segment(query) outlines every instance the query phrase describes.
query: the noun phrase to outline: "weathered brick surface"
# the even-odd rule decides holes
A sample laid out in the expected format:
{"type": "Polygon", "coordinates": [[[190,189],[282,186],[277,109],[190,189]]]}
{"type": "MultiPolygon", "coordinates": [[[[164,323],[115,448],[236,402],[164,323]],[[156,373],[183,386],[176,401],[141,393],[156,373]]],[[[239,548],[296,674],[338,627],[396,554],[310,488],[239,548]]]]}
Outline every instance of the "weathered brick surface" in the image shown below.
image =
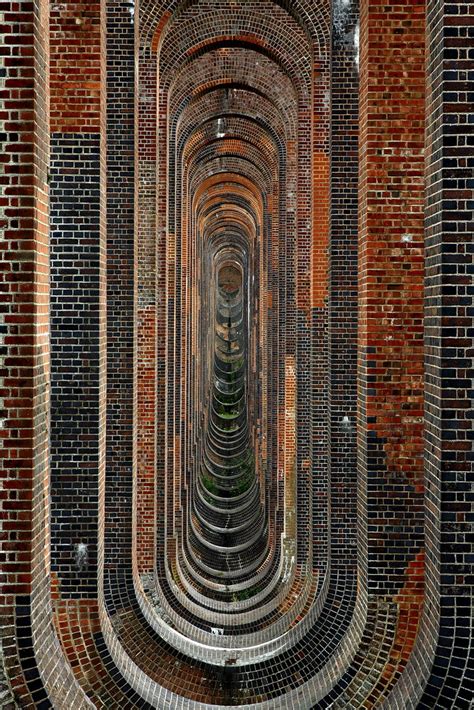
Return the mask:
{"type": "Polygon", "coordinates": [[[137,503],[136,534],[137,564],[140,572],[152,571],[155,557],[155,535],[157,515],[162,515],[162,507],[157,508],[157,469],[162,467],[159,461],[162,457],[157,455],[157,423],[156,390],[160,386],[157,381],[157,349],[162,347],[158,342],[158,321],[156,300],[157,290],[157,237],[156,228],[157,170],[156,151],[157,139],[156,130],[157,108],[157,55],[152,56],[140,63],[138,121],[138,170],[136,176],[139,203],[137,211],[138,227],[138,254],[137,289],[138,293],[137,332],[137,463],[136,496],[137,503]]]}
{"type": "Polygon", "coordinates": [[[133,390],[134,364],[134,164],[134,30],[128,7],[117,2],[109,2],[107,6],[107,270],[107,412],[106,477],[103,504],[105,504],[103,533],[104,539],[104,562],[107,567],[130,561],[132,535],[133,435],[134,397],[133,390]]]}
{"type": "Polygon", "coordinates": [[[104,306],[102,294],[104,248],[101,242],[101,175],[100,134],[53,133],[51,137],[50,232],[51,293],[51,438],[52,570],[57,573],[63,596],[87,596],[96,594],[97,568],[98,493],[102,454],[101,445],[101,369],[103,319],[101,310],[104,306]]]}
{"type": "Polygon", "coordinates": [[[50,165],[51,365],[51,438],[52,570],[56,572],[62,595],[66,597],[92,596],[96,595],[99,492],[104,474],[105,356],[105,52],[105,5],[99,2],[85,4],[70,2],[52,6],[50,25],[51,151],[50,165]]]}
{"type": "Polygon", "coordinates": [[[103,42],[103,21],[100,2],[86,3],[72,1],[51,4],[50,27],[50,84],[51,102],[50,115],[51,131],[56,133],[98,133],[101,122],[101,108],[103,92],[102,58],[103,42]]]}
{"type": "Polygon", "coordinates": [[[4,657],[12,694],[25,708],[202,708],[203,704],[271,708],[469,708],[472,577],[470,478],[472,471],[472,95],[472,2],[431,0],[245,0],[152,0],[50,3],[19,1],[2,10],[1,160],[2,417],[2,596],[4,657]],[[226,296],[235,287],[240,295],[226,317],[226,296]]]}
{"type": "MultiPolygon", "coordinates": [[[[331,490],[331,512],[330,535],[332,560],[350,558],[355,565],[356,534],[357,530],[355,501],[357,494],[356,438],[357,394],[357,292],[358,143],[359,137],[358,125],[359,89],[357,53],[355,42],[358,19],[358,5],[352,1],[350,8],[343,13],[334,29],[331,73],[332,77],[331,194],[329,265],[328,326],[328,355],[329,363],[327,416],[330,481],[326,483],[331,490]]],[[[325,534],[324,526],[320,524],[319,529],[325,534]]]]}
{"type": "Polygon", "coordinates": [[[472,700],[470,681],[474,661],[472,645],[473,625],[472,520],[473,424],[472,415],[473,393],[472,386],[473,248],[472,237],[474,225],[473,180],[472,172],[474,143],[472,135],[473,107],[469,84],[474,76],[474,14],[471,2],[440,3],[428,2],[428,61],[426,253],[426,434],[427,542],[428,599],[426,645],[433,646],[439,633],[434,665],[419,708],[468,708],[472,700]],[[435,625],[439,617],[439,632],[435,625]]]}
{"type": "Polygon", "coordinates": [[[45,2],[35,9],[32,3],[6,2],[2,8],[2,106],[0,116],[2,138],[1,256],[1,295],[2,358],[1,367],[1,417],[2,445],[0,449],[2,477],[2,589],[1,596],[2,616],[5,626],[2,641],[6,667],[14,693],[31,705],[46,698],[38,672],[33,671],[38,684],[37,695],[28,687],[24,673],[24,661],[33,657],[30,593],[34,584],[33,569],[46,550],[39,550],[32,537],[36,519],[44,523],[43,505],[33,494],[35,478],[47,485],[48,477],[48,329],[48,188],[47,184],[48,154],[47,26],[45,2]],[[24,648],[19,648],[16,642],[18,626],[23,626],[24,648]]]}
{"type": "Polygon", "coordinates": [[[2,585],[0,600],[2,611],[2,643],[6,668],[15,698],[26,708],[50,708],[51,701],[83,708],[83,695],[60,651],[51,624],[49,549],[49,398],[50,384],[49,305],[48,174],[49,156],[48,3],[15,2],[2,5],[3,61],[1,124],[5,150],[2,156],[1,257],[2,317],[3,338],[1,372],[2,444],[0,450],[2,478],[2,585]]]}
{"type": "Polygon", "coordinates": [[[361,4],[360,62],[361,80],[360,125],[361,139],[360,162],[359,248],[359,472],[362,484],[367,491],[367,508],[361,523],[367,526],[367,569],[369,589],[388,594],[396,593],[403,583],[406,566],[423,543],[423,285],[424,125],[425,103],[424,50],[425,14],[424,1],[389,5],[367,2],[361,4]]]}

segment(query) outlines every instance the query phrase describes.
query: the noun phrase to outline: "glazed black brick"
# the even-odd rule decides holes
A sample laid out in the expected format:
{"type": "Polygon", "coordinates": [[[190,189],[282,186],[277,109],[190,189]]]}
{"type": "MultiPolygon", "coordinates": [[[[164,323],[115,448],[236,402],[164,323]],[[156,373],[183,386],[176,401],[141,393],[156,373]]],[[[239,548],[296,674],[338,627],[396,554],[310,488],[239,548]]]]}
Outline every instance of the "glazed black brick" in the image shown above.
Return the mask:
{"type": "Polygon", "coordinates": [[[472,639],[474,631],[472,609],[473,590],[472,481],[474,463],[472,335],[473,297],[472,278],[474,273],[472,239],[474,228],[474,213],[472,168],[474,161],[472,134],[473,118],[469,83],[474,77],[474,54],[471,48],[474,37],[474,19],[471,2],[444,3],[434,0],[428,3],[428,82],[430,87],[428,109],[426,256],[426,375],[427,403],[426,416],[428,523],[431,529],[439,531],[439,550],[434,549],[435,540],[428,539],[430,572],[433,582],[428,591],[439,626],[439,638],[433,633],[430,642],[437,645],[432,672],[419,706],[420,710],[434,707],[468,709],[472,704],[472,676],[474,665],[472,639]]]}
{"type": "Polygon", "coordinates": [[[105,558],[107,566],[119,565],[131,560],[131,532],[133,455],[134,279],[134,198],[135,194],[134,179],[134,30],[127,3],[110,2],[107,8],[107,246],[107,384],[106,469],[105,558]]]}
{"type": "Polygon", "coordinates": [[[51,549],[52,571],[57,574],[63,596],[94,596],[96,592],[99,452],[100,267],[100,136],[93,134],[53,134],[51,138],[50,200],[51,250],[51,549]]]}
{"type": "Polygon", "coordinates": [[[332,126],[331,149],[332,176],[331,195],[331,234],[329,252],[329,330],[328,334],[329,362],[328,390],[329,466],[332,492],[331,501],[331,560],[355,564],[357,527],[355,502],[357,487],[356,428],[357,404],[357,329],[358,313],[357,290],[358,182],[359,157],[358,153],[359,79],[354,38],[359,18],[358,2],[352,2],[349,10],[344,14],[340,27],[334,28],[332,60],[332,126]]]}
{"type": "Polygon", "coordinates": [[[111,707],[282,706],[287,710],[362,707],[471,709],[472,627],[473,304],[472,49],[472,2],[432,0],[284,0],[159,0],[44,3],[19,1],[2,16],[1,161],[0,331],[3,335],[0,389],[5,486],[1,491],[5,669],[20,705],[27,707],[111,707]],[[219,264],[229,257],[243,268],[245,331],[231,340],[245,351],[245,400],[214,397],[214,382],[226,383],[213,356],[222,326],[214,301],[219,264]],[[219,477],[222,442],[230,449],[234,431],[244,432],[244,447],[255,454],[251,469],[260,476],[247,508],[198,495],[208,461],[216,486],[241,485],[219,477]],[[239,410],[237,428],[227,427],[226,407],[239,410]]]}

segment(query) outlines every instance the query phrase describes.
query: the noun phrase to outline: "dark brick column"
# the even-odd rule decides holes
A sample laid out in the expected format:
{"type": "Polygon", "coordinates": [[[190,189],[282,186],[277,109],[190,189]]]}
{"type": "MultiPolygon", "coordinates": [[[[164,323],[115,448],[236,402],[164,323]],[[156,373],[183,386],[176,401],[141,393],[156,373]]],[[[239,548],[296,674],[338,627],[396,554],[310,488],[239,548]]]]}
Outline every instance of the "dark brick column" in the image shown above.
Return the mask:
{"type": "Polygon", "coordinates": [[[0,243],[0,326],[2,337],[0,356],[0,425],[2,442],[0,449],[2,541],[0,615],[2,619],[2,649],[7,673],[15,696],[31,706],[47,701],[34,657],[31,604],[35,586],[45,602],[33,571],[35,564],[42,570],[46,563],[47,529],[45,525],[47,510],[39,493],[48,483],[48,414],[49,398],[48,236],[47,225],[48,203],[48,106],[47,3],[13,2],[2,3],[2,109],[0,113],[1,154],[0,243]]]}
{"type": "Polygon", "coordinates": [[[107,465],[104,524],[106,568],[131,562],[132,527],[132,489],[134,396],[133,391],[134,369],[134,274],[135,254],[134,231],[134,176],[135,154],[134,129],[134,27],[129,5],[111,0],[107,4],[107,342],[107,465]]]}
{"type": "Polygon", "coordinates": [[[331,79],[332,85],[331,186],[331,222],[329,256],[329,425],[331,528],[330,536],[332,561],[342,560],[355,565],[356,555],[356,478],[357,352],[357,257],[358,179],[358,49],[356,45],[358,14],[358,3],[352,1],[349,9],[339,8],[339,15],[334,18],[331,79]]]}
{"type": "Polygon", "coordinates": [[[101,82],[104,78],[104,19],[100,2],[92,3],[66,2],[51,10],[51,213],[51,413],[52,572],[57,574],[61,597],[83,597],[96,595],[99,478],[103,475],[104,453],[104,413],[105,407],[103,381],[105,369],[105,234],[104,213],[105,163],[102,89],[101,82]]]}
{"type": "MultiPolygon", "coordinates": [[[[468,677],[473,667],[472,627],[473,571],[472,543],[473,417],[473,288],[474,177],[473,135],[474,19],[472,2],[447,2],[431,0],[428,4],[428,53],[426,267],[426,460],[427,530],[427,616],[434,620],[440,618],[439,638],[432,674],[419,708],[468,709],[472,700],[468,677]]],[[[436,631],[432,620],[432,646],[436,631]]]]}
{"type": "MultiPolygon", "coordinates": [[[[2,56],[3,60],[0,123],[3,144],[0,159],[2,164],[0,214],[1,244],[0,257],[0,325],[3,337],[0,373],[0,418],[2,444],[0,448],[2,542],[0,612],[2,623],[2,650],[13,696],[22,707],[43,710],[61,704],[82,710],[84,696],[61,652],[51,620],[49,466],[50,347],[49,281],[48,178],[50,156],[48,135],[49,109],[48,3],[43,0],[32,2],[20,1],[2,3],[2,56]]],[[[12,698],[1,697],[7,703],[12,698]]]]}

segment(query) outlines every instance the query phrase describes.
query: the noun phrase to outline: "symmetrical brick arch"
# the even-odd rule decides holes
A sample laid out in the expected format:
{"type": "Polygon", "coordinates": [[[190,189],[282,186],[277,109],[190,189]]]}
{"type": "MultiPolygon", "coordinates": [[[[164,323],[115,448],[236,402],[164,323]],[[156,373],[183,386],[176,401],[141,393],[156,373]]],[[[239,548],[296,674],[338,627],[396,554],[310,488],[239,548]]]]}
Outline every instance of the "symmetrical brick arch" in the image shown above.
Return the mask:
{"type": "Polygon", "coordinates": [[[98,0],[89,3],[5,0],[2,213],[2,386],[3,539],[2,643],[6,682],[2,700],[7,708],[199,709],[229,707],[295,710],[315,708],[469,709],[472,674],[472,391],[472,246],[471,105],[465,84],[473,68],[471,2],[350,0],[98,0]]]}

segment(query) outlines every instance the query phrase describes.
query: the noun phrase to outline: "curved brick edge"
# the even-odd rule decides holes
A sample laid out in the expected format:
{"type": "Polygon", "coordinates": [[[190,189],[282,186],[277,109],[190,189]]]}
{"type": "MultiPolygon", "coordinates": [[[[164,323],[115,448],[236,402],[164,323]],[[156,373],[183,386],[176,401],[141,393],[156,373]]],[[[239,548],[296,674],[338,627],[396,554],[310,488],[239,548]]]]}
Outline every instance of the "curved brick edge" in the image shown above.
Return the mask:
{"type": "Polygon", "coordinates": [[[46,492],[49,482],[48,454],[49,414],[49,325],[48,164],[49,158],[48,129],[49,104],[48,59],[49,8],[46,0],[24,1],[3,3],[2,11],[5,66],[3,127],[7,138],[4,177],[6,206],[2,207],[1,225],[4,243],[9,248],[2,252],[2,271],[7,275],[3,282],[6,333],[2,377],[3,402],[2,423],[4,444],[0,450],[3,490],[6,494],[3,506],[3,552],[8,551],[3,568],[2,593],[3,648],[6,668],[13,691],[22,707],[46,710],[54,700],[58,706],[83,708],[89,707],[62,654],[50,620],[48,496],[46,492]]]}
{"type": "MultiPolygon", "coordinates": [[[[335,685],[328,695],[311,707],[320,710],[327,708],[361,707],[368,702],[373,706],[387,696],[397,679],[404,672],[414,636],[406,632],[413,627],[412,614],[418,615],[417,608],[400,601],[396,602],[373,599],[368,603],[368,615],[358,651],[346,671],[339,677],[342,667],[340,657],[336,664],[332,658],[325,672],[335,685]]],[[[70,600],[56,604],[56,622],[59,636],[69,660],[81,685],[94,703],[99,706],[105,702],[130,703],[130,707],[166,707],[178,702],[178,697],[157,688],[159,695],[150,692],[153,686],[146,678],[137,686],[140,675],[137,666],[129,679],[139,692],[149,698],[153,705],[146,704],[127,683],[117,683],[117,673],[105,657],[96,602],[87,600],[70,600]]],[[[290,695],[264,703],[238,705],[242,707],[272,707],[291,708],[296,700],[298,707],[310,707],[310,701],[314,693],[308,692],[309,688],[302,687],[290,695]]],[[[181,699],[183,707],[208,709],[211,705],[181,699]]],[[[133,667],[127,661],[126,668],[131,671],[133,667]]],[[[117,645],[113,642],[112,646],[117,652],[117,645]]],[[[118,663],[124,669],[122,659],[118,663]]]]}
{"type": "MultiPolygon", "coordinates": [[[[306,683],[282,695],[278,695],[266,701],[259,701],[258,696],[251,704],[236,702],[228,702],[224,705],[200,702],[190,697],[183,697],[158,684],[150,678],[128,654],[113,625],[113,621],[105,609],[101,612],[102,630],[106,629],[104,637],[110,653],[121,672],[130,684],[146,701],[159,708],[178,706],[195,710],[200,710],[206,708],[221,708],[230,704],[245,708],[257,707],[266,708],[284,708],[288,710],[295,707],[302,708],[309,708],[315,700],[322,697],[337,680],[340,669],[348,666],[357,646],[358,640],[354,635],[347,634],[338,647],[335,655],[330,662],[321,665],[321,670],[306,683]]],[[[143,654],[138,662],[143,665],[143,654]]],[[[363,621],[359,626],[360,633],[363,627],[363,621]]],[[[327,619],[326,624],[331,625],[331,621],[327,619]]],[[[326,629],[326,635],[331,634],[326,629]]],[[[247,687],[251,688],[251,681],[247,687]]]]}
{"type": "Polygon", "coordinates": [[[20,706],[17,702],[15,695],[12,690],[8,673],[6,672],[4,655],[3,650],[3,641],[0,647],[0,706],[5,710],[20,710],[20,706]]]}
{"type": "MultiPolygon", "coordinates": [[[[444,644],[439,646],[439,663],[435,663],[435,669],[439,672],[434,674],[431,681],[429,686],[429,690],[434,691],[437,689],[438,694],[442,694],[440,690],[439,692],[440,684],[436,679],[442,679],[445,672],[441,670],[447,664],[442,663],[443,651],[442,651],[444,644]]],[[[457,641],[457,646],[462,648],[461,640],[466,637],[462,634],[458,634],[457,641]]],[[[431,703],[434,696],[430,693],[428,694],[423,702],[431,703]]],[[[466,607],[466,604],[462,603],[464,604],[459,604],[459,608],[466,607]]],[[[446,611],[447,610],[453,607],[446,607],[446,611]]],[[[446,698],[443,702],[449,702],[446,698]]],[[[452,665],[453,669],[456,666],[452,665]]],[[[460,687],[458,683],[458,688],[460,687]]]]}
{"type": "Polygon", "coordinates": [[[473,345],[472,318],[474,314],[472,285],[474,213],[472,167],[474,163],[474,143],[472,137],[472,95],[465,94],[466,80],[471,81],[474,75],[474,9],[470,1],[446,2],[427,0],[427,139],[426,280],[425,284],[426,312],[426,455],[428,516],[427,567],[429,577],[428,602],[432,629],[427,622],[430,649],[436,644],[433,667],[419,706],[420,710],[431,708],[467,710],[472,707],[472,685],[474,674],[474,604],[472,483],[474,470],[472,365],[473,345]],[[435,625],[439,616],[439,631],[435,625]]]}
{"type": "MultiPolygon", "coordinates": [[[[253,702],[262,703],[262,707],[291,708],[294,702],[299,703],[298,707],[310,707],[313,702],[323,697],[338,680],[340,670],[349,666],[357,648],[364,625],[364,605],[360,602],[353,617],[350,601],[355,589],[355,581],[342,574],[334,576],[330,599],[318,623],[296,647],[287,651],[285,661],[277,656],[256,666],[237,668],[237,675],[233,682],[234,687],[231,704],[238,704],[237,699],[244,700],[243,689],[253,689],[253,702]],[[276,671],[283,661],[287,664],[290,674],[299,676],[302,682],[291,691],[291,686],[282,694],[287,682],[276,671]],[[332,656],[329,661],[323,649],[327,646],[331,649],[332,656]],[[294,665],[297,658],[304,660],[294,665]],[[307,668],[303,677],[303,664],[307,668]]],[[[174,698],[180,697],[185,707],[195,708],[207,705],[196,699],[210,693],[205,685],[193,692],[192,685],[197,670],[189,668],[189,679],[184,669],[185,659],[174,661],[181,666],[181,674],[173,678],[165,668],[167,686],[172,685],[175,689],[162,687],[157,679],[160,674],[160,653],[165,653],[164,661],[168,666],[173,659],[165,646],[147,626],[139,611],[131,581],[120,577],[110,577],[105,589],[108,607],[101,612],[102,625],[108,630],[104,637],[111,654],[121,671],[126,674],[127,682],[150,703],[159,705],[167,698],[173,707],[174,698]],[[189,687],[186,693],[180,696],[176,691],[183,682],[189,687]]],[[[200,676],[209,676],[208,681],[213,682],[204,666],[200,676]]],[[[212,692],[206,704],[212,704],[212,692]]],[[[212,671],[212,677],[216,674],[217,669],[212,671]]]]}
{"type": "Polygon", "coordinates": [[[54,607],[54,623],[65,654],[73,670],[75,677],[94,707],[113,708],[127,708],[138,707],[144,710],[152,710],[152,706],[148,705],[124,680],[109,655],[101,633],[97,601],[88,599],[72,600],[57,601],[54,607]]]}

